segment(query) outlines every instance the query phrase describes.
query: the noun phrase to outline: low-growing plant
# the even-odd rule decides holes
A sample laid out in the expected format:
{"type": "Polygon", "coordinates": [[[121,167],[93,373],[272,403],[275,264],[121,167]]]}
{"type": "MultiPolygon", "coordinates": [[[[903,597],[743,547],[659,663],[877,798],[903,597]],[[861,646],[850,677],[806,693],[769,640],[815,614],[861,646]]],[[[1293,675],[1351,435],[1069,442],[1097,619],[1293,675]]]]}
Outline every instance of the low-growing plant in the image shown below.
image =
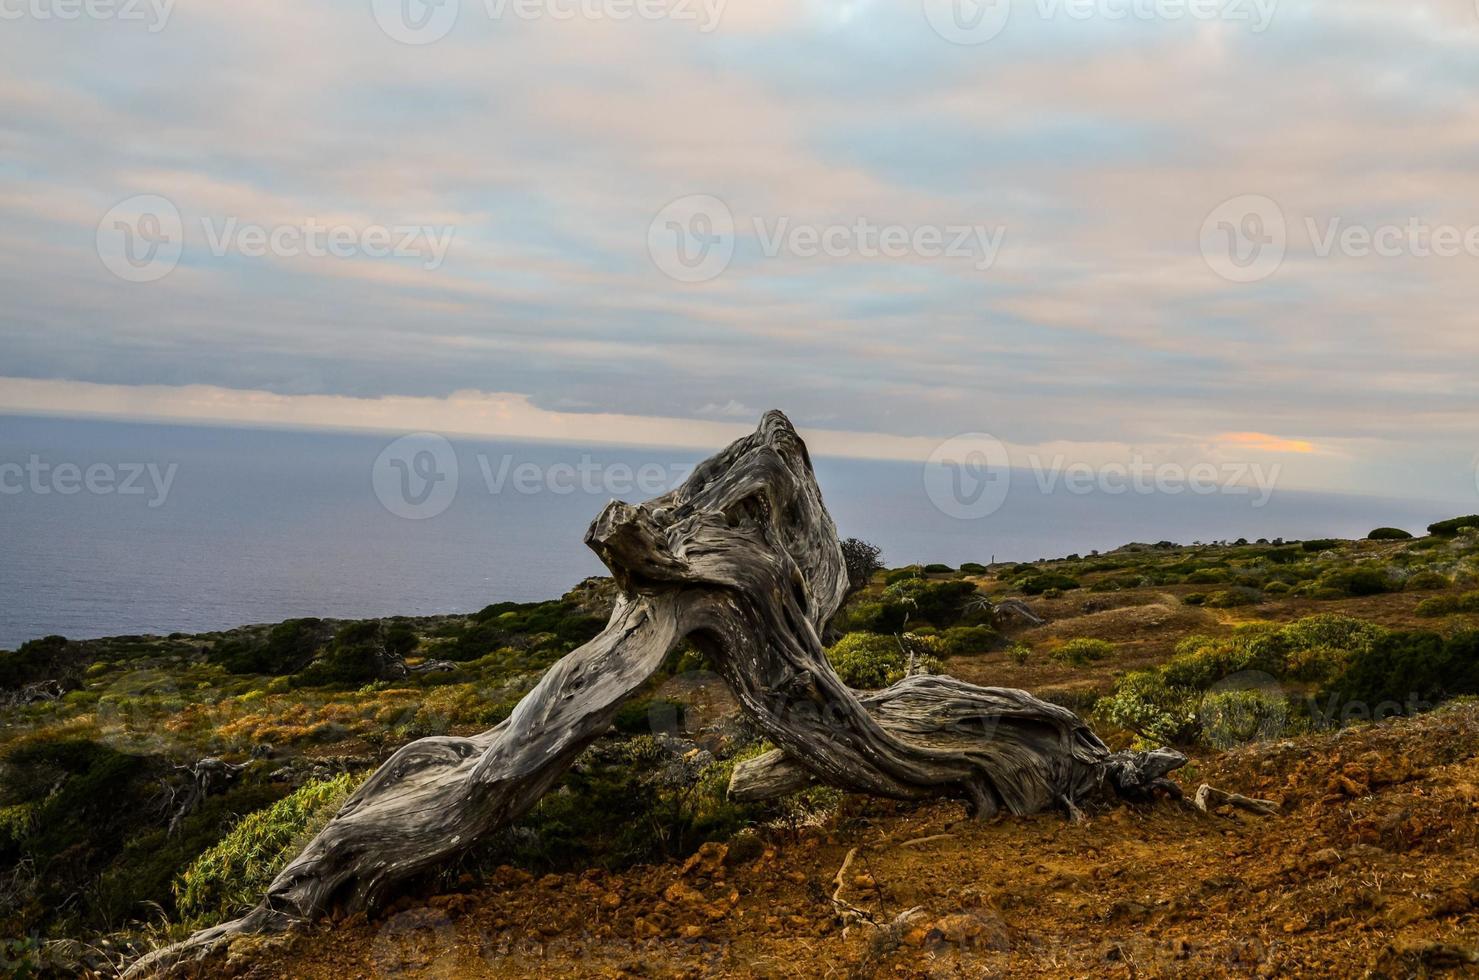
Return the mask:
{"type": "Polygon", "coordinates": [[[198,857],[175,883],[176,904],[182,917],[205,924],[230,918],[254,906],[269,883],[315,832],[328,822],[360,779],[355,775],[345,774],[326,780],[310,782],[268,808],[244,816],[223,839],[198,857]]]}
{"type": "Polygon", "coordinates": [[[1075,638],[1052,650],[1050,655],[1054,660],[1073,666],[1082,666],[1108,658],[1114,651],[1114,644],[1101,639],[1091,638],[1075,638]]]}
{"type": "Polygon", "coordinates": [[[1367,540],[1378,541],[1401,540],[1409,540],[1414,537],[1411,533],[1402,529],[1391,527],[1383,527],[1372,530],[1367,536],[1367,540]]]}

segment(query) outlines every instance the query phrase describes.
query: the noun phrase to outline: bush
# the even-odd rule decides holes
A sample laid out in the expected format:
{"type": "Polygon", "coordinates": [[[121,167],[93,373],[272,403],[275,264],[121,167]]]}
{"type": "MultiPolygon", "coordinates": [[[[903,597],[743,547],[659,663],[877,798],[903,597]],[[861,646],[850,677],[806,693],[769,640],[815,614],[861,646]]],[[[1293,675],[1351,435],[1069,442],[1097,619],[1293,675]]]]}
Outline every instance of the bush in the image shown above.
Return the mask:
{"type": "Polygon", "coordinates": [[[1018,666],[1025,666],[1031,657],[1032,652],[1031,647],[1024,643],[1019,642],[1013,644],[1007,651],[1007,658],[1012,662],[1018,666]]]}
{"type": "Polygon", "coordinates": [[[937,563],[933,563],[925,566],[924,571],[929,574],[953,574],[956,570],[949,565],[937,563]]]}
{"type": "Polygon", "coordinates": [[[893,585],[897,583],[913,579],[924,579],[924,570],[919,566],[915,565],[898,569],[888,572],[885,576],[885,585],[893,585]]]}
{"type": "Polygon", "coordinates": [[[1367,536],[1367,540],[1377,541],[1396,540],[1408,540],[1414,538],[1411,533],[1398,528],[1388,527],[1383,527],[1372,530],[1367,536]]]}
{"type": "Polygon", "coordinates": [[[850,687],[865,690],[875,690],[890,686],[903,678],[908,668],[908,655],[900,645],[905,645],[915,653],[917,666],[925,673],[938,673],[942,667],[929,651],[929,639],[907,635],[902,641],[894,637],[863,633],[849,633],[827,651],[827,657],[840,678],[850,687]]]}
{"type": "Polygon", "coordinates": [[[1313,553],[1326,551],[1335,549],[1342,543],[1336,539],[1316,539],[1302,542],[1301,547],[1306,552],[1313,553]]]}
{"type": "Polygon", "coordinates": [[[1451,579],[1440,573],[1433,571],[1424,571],[1411,575],[1404,583],[1404,590],[1411,591],[1432,590],[1449,588],[1452,584],[1451,579]]]}
{"type": "Polygon", "coordinates": [[[1416,615],[1428,618],[1436,618],[1452,614],[1461,611],[1462,604],[1459,596],[1447,595],[1430,597],[1419,602],[1415,609],[1416,615]]]}
{"type": "Polygon", "coordinates": [[[986,574],[988,570],[986,566],[975,562],[965,562],[960,567],[960,571],[965,574],[976,575],[986,574]]]}
{"type": "Polygon", "coordinates": [[[266,887],[314,833],[329,821],[358,782],[358,777],[346,773],[332,779],[308,783],[270,807],[247,815],[218,843],[199,856],[175,883],[176,906],[183,917],[200,922],[220,921],[241,914],[256,904],[266,887]]]}
{"type": "Polygon", "coordinates": [[[1228,581],[1230,575],[1226,569],[1216,568],[1200,568],[1193,571],[1185,577],[1185,583],[1190,584],[1218,584],[1228,581]]]}
{"type": "Polygon", "coordinates": [[[1260,604],[1263,600],[1263,595],[1259,590],[1246,587],[1235,587],[1230,589],[1214,592],[1206,597],[1205,606],[1212,608],[1235,608],[1260,604]]]}
{"type": "Polygon", "coordinates": [[[1114,653],[1114,644],[1101,639],[1087,638],[1076,638],[1065,643],[1051,652],[1052,659],[1074,666],[1080,666],[1105,659],[1114,653]]]}
{"type": "Polygon", "coordinates": [[[1153,745],[1185,745],[1195,739],[1198,729],[1196,702],[1191,692],[1171,687],[1155,671],[1140,671],[1127,674],[1116,682],[1113,693],[1096,701],[1095,711],[1111,724],[1137,735],[1145,743],[1153,745]]]}
{"type": "Polygon", "coordinates": [[[910,624],[926,624],[945,629],[958,624],[977,625],[993,620],[990,605],[977,601],[979,596],[974,584],[961,580],[930,582],[919,578],[897,582],[885,590],[884,604],[901,603],[910,624]]]}
{"type": "Polygon", "coordinates": [[[1325,688],[1325,697],[1332,699],[1343,699],[1348,703],[1364,703],[1367,710],[1375,715],[1382,704],[1400,706],[1399,710],[1420,710],[1448,697],[1479,693],[1479,631],[1460,632],[1445,640],[1438,634],[1426,631],[1391,632],[1368,650],[1353,658],[1346,669],[1325,688]]]}
{"type": "Polygon", "coordinates": [[[948,655],[959,655],[986,652],[998,641],[998,634],[988,626],[958,626],[946,629],[941,636],[941,644],[942,652],[948,655]]]}
{"type": "Polygon", "coordinates": [[[881,548],[858,538],[848,538],[841,542],[844,564],[848,577],[850,591],[856,592],[865,587],[875,573],[883,568],[881,548]]]}
{"type": "Polygon", "coordinates": [[[1039,596],[1049,592],[1069,591],[1080,587],[1079,582],[1067,575],[1056,572],[1043,572],[1029,576],[1020,582],[1018,586],[1023,593],[1030,596],[1039,596]]]}
{"type": "Polygon", "coordinates": [[[1416,614],[1426,617],[1435,617],[1458,613],[1479,613],[1479,591],[1473,591],[1460,595],[1435,596],[1424,600],[1417,605],[1416,614]]]}
{"type": "Polygon", "coordinates": [[[1332,570],[1321,577],[1317,583],[1317,588],[1338,596],[1362,597],[1397,591],[1399,587],[1397,583],[1384,568],[1368,565],[1332,570]]]}
{"type": "Polygon", "coordinates": [[[1429,534],[1437,536],[1453,536],[1459,533],[1463,528],[1479,528],[1479,515],[1471,515],[1464,517],[1454,518],[1429,525],[1427,529],[1429,534]]]}
{"type": "Polygon", "coordinates": [[[1286,733],[1289,726],[1289,704],[1280,694],[1251,689],[1209,693],[1202,699],[1199,712],[1202,741],[1219,749],[1228,749],[1254,740],[1278,737],[1286,733]]]}

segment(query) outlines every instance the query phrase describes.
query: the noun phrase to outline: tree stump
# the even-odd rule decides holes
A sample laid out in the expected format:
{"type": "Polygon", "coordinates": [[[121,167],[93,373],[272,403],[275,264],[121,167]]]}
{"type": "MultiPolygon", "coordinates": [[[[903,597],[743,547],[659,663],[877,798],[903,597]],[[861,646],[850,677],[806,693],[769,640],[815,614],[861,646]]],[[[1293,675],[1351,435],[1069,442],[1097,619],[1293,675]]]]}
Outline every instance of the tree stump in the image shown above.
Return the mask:
{"type": "Polygon", "coordinates": [[[337,910],[374,909],[404,880],[458,856],[479,839],[517,819],[554,785],[584,748],[607,731],[623,702],[636,693],[685,637],[705,651],[753,724],[779,748],[736,768],[730,793],[745,801],[777,796],[817,781],[856,792],[906,799],[959,797],[982,819],[1004,810],[1021,815],[1056,807],[1075,817],[1085,802],[1111,797],[1148,798],[1158,788],[1178,793],[1165,774],[1187,761],[1177,752],[1112,753],[1074,713],[1016,690],[981,688],[946,677],[915,676],[868,695],[844,686],[827,661],[821,637],[849,591],[847,568],[834,524],[825,509],[806,447],[784,414],[772,410],[754,431],[697,467],[680,488],[639,506],[612,501],[590,527],[585,541],[606,563],[622,592],[604,632],[554,665],[505,722],[477,736],[424,738],[400,749],[348,799],[339,813],[272,883],[260,904],[244,918],[202,932],[140,960],[127,975],[140,976],[203,957],[235,935],[291,928],[337,910]]]}

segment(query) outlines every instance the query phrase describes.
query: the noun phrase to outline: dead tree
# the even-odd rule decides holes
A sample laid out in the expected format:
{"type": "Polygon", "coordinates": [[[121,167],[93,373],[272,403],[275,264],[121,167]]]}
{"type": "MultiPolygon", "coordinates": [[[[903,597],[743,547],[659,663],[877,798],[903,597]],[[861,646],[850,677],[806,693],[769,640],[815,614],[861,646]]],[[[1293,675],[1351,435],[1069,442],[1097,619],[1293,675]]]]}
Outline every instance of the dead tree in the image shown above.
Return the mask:
{"type": "Polygon", "coordinates": [[[424,738],[401,749],[349,798],[339,813],[276,879],[253,912],[142,959],[129,973],[137,977],[206,954],[235,935],[289,928],[331,912],[377,908],[405,879],[442,864],[525,812],[559,780],[581,751],[608,730],[618,710],[661,666],[670,650],[687,638],[707,654],[752,722],[778,749],[736,770],[731,790],[738,797],[758,800],[817,781],[861,793],[908,799],[958,797],[983,819],[1002,810],[1022,815],[1056,807],[1072,815],[1095,798],[1142,798],[1175,786],[1163,777],[1186,760],[1176,752],[1111,753],[1075,714],[1019,691],[981,688],[945,677],[912,676],[884,691],[861,695],[842,684],[825,657],[821,635],[846,596],[850,584],[834,525],[823,504],[806,447],[783,413],[769,412],[756,430],[697,467],[681,488],[641,505],[611,502],[587,531],[586,542],[608,566],[622,592],[604,632],[556,663],[502,724],[477,736],[424,738]]]}

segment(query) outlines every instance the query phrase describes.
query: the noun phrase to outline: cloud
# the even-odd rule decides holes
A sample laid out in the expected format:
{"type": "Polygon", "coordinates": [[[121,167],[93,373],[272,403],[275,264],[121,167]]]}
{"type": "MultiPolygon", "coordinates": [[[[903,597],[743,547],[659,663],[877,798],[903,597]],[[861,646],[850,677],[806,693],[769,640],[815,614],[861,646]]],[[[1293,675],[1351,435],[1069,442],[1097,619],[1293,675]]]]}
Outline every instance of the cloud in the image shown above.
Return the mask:
{"type": "Polygon", "coordinates": [[[1308,454],[1317,452],[1315,445],[1309,441],[1284,438],[1264,433],[1252,432],[1228,432],[1215,437],[1215,441],[1264,452],[1308,454]]]}

